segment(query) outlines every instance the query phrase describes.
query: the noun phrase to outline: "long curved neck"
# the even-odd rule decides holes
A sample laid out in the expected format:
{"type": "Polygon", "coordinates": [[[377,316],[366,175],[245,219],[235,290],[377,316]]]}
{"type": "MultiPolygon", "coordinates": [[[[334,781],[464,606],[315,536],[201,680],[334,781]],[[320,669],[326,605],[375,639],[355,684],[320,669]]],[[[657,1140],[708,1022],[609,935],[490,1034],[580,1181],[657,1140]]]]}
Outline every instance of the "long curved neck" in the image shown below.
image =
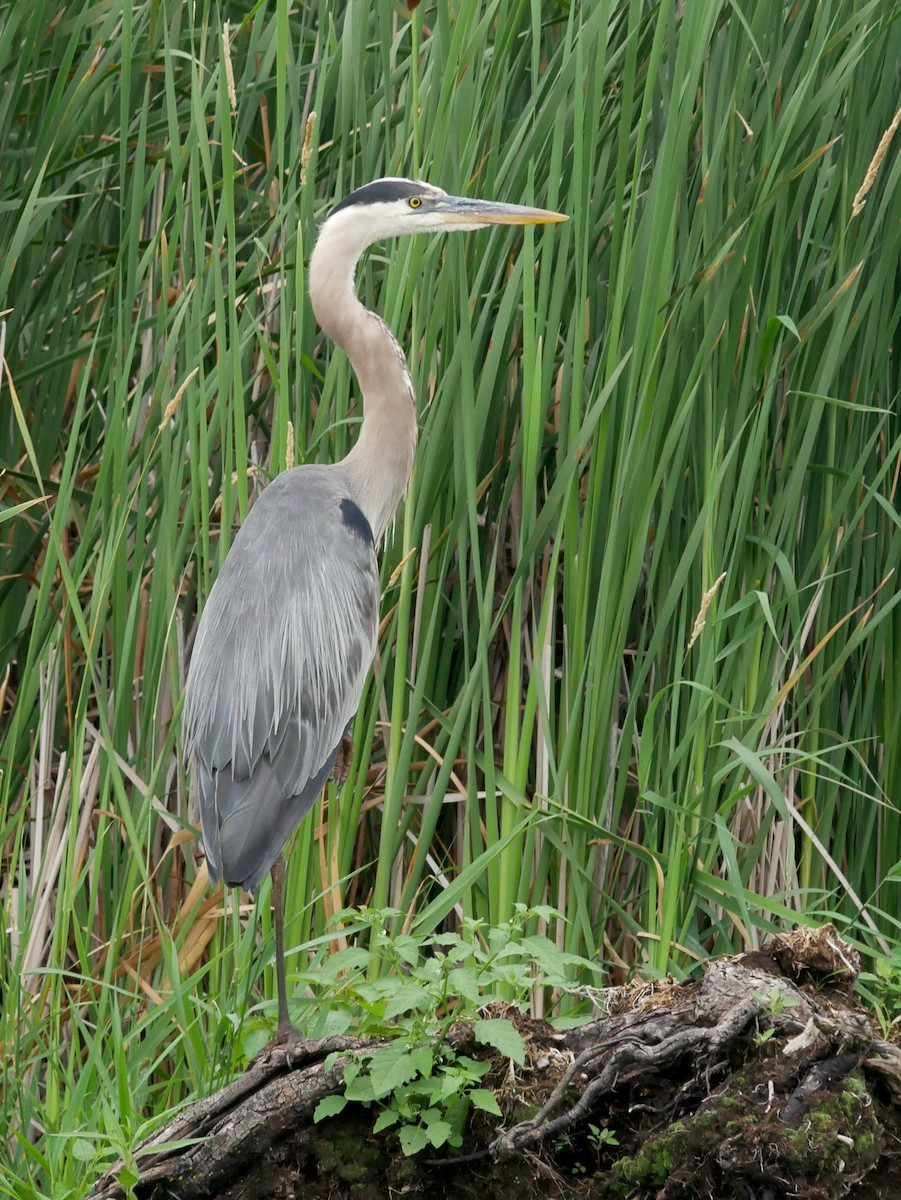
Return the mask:
{"type": "Polygon", "coordinates": [[[377,542],[391,522],[410,478],[418,433],[414,393],[404,353],[384,321],[361,304],[355,293],[355,266],[367,243],[344,222],[337,219],[324,224],[309,263],[309,289],[313,309],[320,326],[347,354],[359,382],[363,403],[363,420],[358,440],[341,464],[356,494],[352,497],[365,514],[377,542]]]}

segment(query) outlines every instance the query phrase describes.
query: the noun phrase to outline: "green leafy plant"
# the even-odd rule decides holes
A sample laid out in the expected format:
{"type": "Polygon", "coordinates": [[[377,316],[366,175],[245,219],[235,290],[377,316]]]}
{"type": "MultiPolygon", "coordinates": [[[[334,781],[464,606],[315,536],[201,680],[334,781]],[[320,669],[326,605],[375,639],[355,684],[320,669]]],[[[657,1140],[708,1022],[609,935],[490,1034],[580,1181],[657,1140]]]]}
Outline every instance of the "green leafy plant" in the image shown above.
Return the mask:
{"type": "MultiPolygon", "coordinates": [[[[768,994],[754,991],[754,996],[764,1004],[766,1011],[773,1021],[786,1010],[795,1007],[798,1001],[778,987],[774,985],[768,994]]],[[[754,1040],[759,1047],[767,1044],[775,1035],[775,1027],[771,1026],[756,1032],[754,1040]]]]}
{"type": "MultiPolygon", "coordinates": [[[[597,964],[559,950],[546,936],[525,931],[538,920],[560,919],[549,907],[517,904],[512,919],[488,930],[481,921],[464,922],[463,932],[418,936],[388,932],[397,911],[366,908],[341,914],[371,929],[370,948],[353,947],[330,956],[319,968],[302,977],[317,1008],[342,1009],[358,1034],[390,1039],[387,1044],[359,1052],[344,1067],[344,1095],[324,1098],[314,1112],[317,1121],[339,1114],[349,1102],[380,1106],[374,1132],[397,1126],[402,1150],[408,1155],[447,1144],[459,1147],[471,1108],[501,1116],[495,1093],[481,1084],[493,1064],[458,1050],[449,1035],[454,1027],[468,1026],[472,1036],[455,1040],[481,1045],[521,1067],[526,1061],[526,1043],[511,1017],[485,1011],[492,999],[510,1011],[523,1007],[536,986],[568,989],[574,970],[596,974],[597,964]],[[391,975],[371,979],[368,974],[388,962],[391,975]]],[[[335,1055],[325,1065],[334,1065],[335,1055]]]]}
{"type": "Polygon", "coordinates": [[[856,989],[873,1011],[885,1037],[889,1037],[901,1022],[901,948],[896,947],[888,957],[879,956],[874,959],[871,970],[861,972],[856,982],[856,989]]]}
{"type": "MultiPolygon", "coordinates": [[[[604,1148],[618,1146],[619,1142],[614,1132],[606,1126],[601,1127],[588,1121],[585,1139],[596,1155],[600,1155],[604,1148]]],[[[564,1136],[554,1142],[554,1148],[557,1156],[565,1156],[572,1160],[569,1169],[572,1176],[582,1176],[588,1174],[589,1166],[577,1154],[576,1148],[572,1137],[564,1136]]]]}
{"type": "Polygon", "coordinates": [[[768,994],[754,992],[755,997],[764,1003],[769,1014],[774,1017],[781,1015],[786,1010],[797,1006],[798,1002],[796,998],[786,993],[775,984],[768,994]]]}
{"type": "Polygon", "coordinates": [[[589,1122],[587,1126],[588,1130],[588,1141],[593,1146],[596,1151],[600,1151],[607,1146],[618,1146],[619,1142],[613,1131],[606,1127],[599,1127],[594,1124],[589,1122]]]}

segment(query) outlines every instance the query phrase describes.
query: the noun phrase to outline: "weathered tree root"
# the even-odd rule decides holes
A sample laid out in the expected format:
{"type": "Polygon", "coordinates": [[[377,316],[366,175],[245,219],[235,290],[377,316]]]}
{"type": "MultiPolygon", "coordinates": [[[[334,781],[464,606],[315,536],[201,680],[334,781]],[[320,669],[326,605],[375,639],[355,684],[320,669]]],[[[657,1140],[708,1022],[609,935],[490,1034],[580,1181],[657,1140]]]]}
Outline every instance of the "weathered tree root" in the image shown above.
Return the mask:
{"type": "MultiPolygon", "coordinates": [[[[208,1196],[282,1135],[310,1121],[319,1100],[340,1090],[347,1054],[368,1044],[364,1039],[336,1037],[307,1040],[301,1052],[291,1058],[282,1048],[260,1054],[241,1077],[218,1092],[189,1106],[162,1130],[135,1149],[140,1169],[140,1187],[148,1188],[157,1184],[178,1184],[178,1195],[186,1200],[208,1196]],[[324,1072],[323,1061],[334,1052],[342,1055],[330,1071],[324,1072]],[[173,1150],[171,1144],[197,1139],[194,1145],[173,1150]]],[[[124,1194],[117,1177],[124,1164],[118,1162],[98,1183],[88,1200],[115,1200],[124,1194]]]]}
{"type": "MultiPolygon", "coordinates": [[[[637,1095],[647,1085],[667,1084],[669,1120],[699,1110],[739,1062],[760,1056],[755,1041],[781,1040],[782,1076],[791,1077],[769,1119],[789,1127],[817,1108],[819,1094],[862,1064],[869,1076],[878,1076],[892,1096],[901,1099],[901,1051],[894,1045],[874,1040],[868,1023],[850,999],[834,989],[804,989],[782,974],[785,964],[764,952],[711,963],[699,984],[664,986],[644,1007],[636,992],[629,999],[630,1009],[562,1034],[523,1017],[531,1059],[524,1076],[553,1060],[561,1064],[555,1077],[544,1071],[543,1079],[553,1084],[537,1114],[502,1131],[479,1152],[442,1161],[442,1178],[460,1179],[459,1171],[479,1156],[498,1165],[527,1157],[533,1164],[543,1149],[613,1103],[618,1095],[637,1095]]],[[[173,1194],[185,1199],[218,1196],[226,1185],[237,1181],[282,1138],[309,1139],[315,1107],[322,1098],[341,1091],[345,1057],[366,1044],[356,1039],[338,1038],[306,1043],[301,1059],[289,1062],[280,1050],[257,1059],[245,1075],[215,1095],[194,1104],[135,1152],[140,1171],[139,1196],[173,1194]],[[343,1056],[327,1073],[322,1064],[332,1051],[343,1056]],[[185,1148],[185,1139],[199,1139],[185,1148]]],[[[716,1156],[726,1170],[748,1150],[741,1138],[722,1139],[716,1156]]],[[[120,1163],[94,1189],[91,1200],[114,1200],[123,1194],[116,1180],[120,1163]]],[[[451,1036],[458,1049],[471,1052],[465,1026],[451,1036]]],[[[507,1112],[515,1110],[516,1089],[501,1102],[507,1112]]],[[[803,964],[792,961],[791,974],[803,975],[803,964]]],[[[390,1157],[394,1145],[385,1134],[385,1155],[390,1157]]],[[[872,1168],[868,1159],[859,1174],[872,1168]]]]}
{"type": "MultiPolygon", "coordinates": [[[[634,1030],[628,1030],[617,1039],[607,1040],[580,1053],[536,1117],[515,1127],[495,1140],[490,1148],[493,1155],[500,1162],[536,1147],[539,1142],[572,1126],[588,1115],[601,1095],[643,1072],[661,1073],[690,1053],[713,1060],[761,1013],[760,1001],[748,999],[724,1015],[713,1029],[699,1026],[665,1032],[660,1040],[649,1044],[635,1036],[634,1030]],[[573,1084],[583,1089],[577,1101],[557,1116],[552,1115],[560,1108],[573,1084]]],[[[643,1032],[646,1038],[650,1032],[646,1026],[643,1032]]]]}

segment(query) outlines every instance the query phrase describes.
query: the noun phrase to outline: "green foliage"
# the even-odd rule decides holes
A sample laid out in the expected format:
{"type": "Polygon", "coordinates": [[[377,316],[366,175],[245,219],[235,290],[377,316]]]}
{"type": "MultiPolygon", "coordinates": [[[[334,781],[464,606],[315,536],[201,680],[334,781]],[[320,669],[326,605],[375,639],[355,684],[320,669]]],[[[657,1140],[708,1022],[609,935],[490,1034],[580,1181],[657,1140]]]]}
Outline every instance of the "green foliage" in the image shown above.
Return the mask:
{"type": "MultiPolygon", "coordinates": [[[[787,1008],[795,1007],[798,1002],[796,998],[787,993],[775,984],[768,994],[754,993],[755,997],[764,1005],[768,1015],[774,1020],[780,1016],[787,1008]]],[[[754,1039],[757,1045],[764,1045],[774,1037],[776,1031],[774,1026],[764,1030],[759,1030],[754,1039]]]]}
{"type": "MultiPolygon", "coordinates": [[[[616,1147],[620,1144],[613,1130],[605,1126],[600,1127],[590,1122],[586,1122],[585,1140],[596,1158],[610,1148],[616,1147]]],[[[569,1137],[564,1137],[554,1142],[554,1147],[557,1155],[571,1159],[570,1171],[573,1176],[586,1176],[591,1168],[583,1159],[584,1151],[580,1154],[569,1137]]]]}
{"type": "MultiPolygon", "coordinates": [[[[734,952],[781,922],[832,917],[863,952],[892,960],[901,920],[896,865],[901,863],[901,656],[897,263],[901,249],[901,159],[896,136],[878,165],[873,158],[897,110],[901,10],[896,0],[677,3],[425,0],[409,16],[393,2],[0,0],[0,431],[0,894],[0,1036],[9,1070],[0,1103],[0,1172],[21,1195],[61,1195],[84,1185],[86,1141],[103,1157],[184,1102],[230,1078],[275,995],[267,887],[254,905],[207,894],[192,827],[178,717],[195,622],[237,527],[262,485],[294,460],[336,462],[352,443],[360,413],[348,365],[317,330],[306,299],[305,267],[321,214],[352,187],[384,173],[423,176],[453,191],[562,209],[572,220],[547,230],[495,230],[374,249],[360,267],[358,289],[408,346],[422,429],[413,486],[382,556],[383,613],[378,662],[353,726],[357,756],[340,798],[329,792],[297,834],[286,875],[290,975],[301,984],[328,945],[335,913],[352,904],[395,910],[388,933],[421,937],[481,920],[486,938],[524,905],[555,904],[546,937],[575,958],[679,977],[707,955],[734,952]]],[[[413,1020],[375,990],[330,1016],[294,999],[309,1023],[413,1020]]],[[[366,983],[406,978],[397,960],[374,953],[366,983]]],[[[898,997],[881,992],[890,1023],[898,997]]]]}
{"type": "Polygon", "coordinates": [[[348,1101],[381,1106],[373,1131],[397,1127],[402,1150],[407,1155],[446,1144],[459,1147],[472,1108],[500,1117],[501,1111],[492,1090],[479,1085],[492,1066],[489,1060],[477,1060],[457,1049],[458,1040],[449,1037],[453,1028],[471,1027],[473,1040],[522,1067],[527,1045],[509,1017],[480,1015],[489,1001],[503,997],[506,1004],[522,1008],[536,987],[565,987],[574,967],[589,975],[599,973],[596,965],[561,951],[546,937],[525,931],[537,920],[559,919],[559,914],[544,906],[532,910],[517,904],[512,920],[487,930],[479,921],[465,922],[463,935],[452,933],[422,936],[389,933],[396,911],[365,909],[341,914],[343,919],[358,920],[376,932],[370,951],[358,946],[332,954],[301,980],[309,993],[305,1001],[314,1011],[346,1014],[346,1026],[363,1035],[391,1039],[390,1044],[359,1052],[344,1070],[344,1094],[320,1100],[314,1116],[317,1121],[340,1114],[348,1101]],[[391,976],[372,978],[374,970],[388,962],[391,976]]]}
{"type": "Polygon", "coordinates": [[[593,1146],[596,1151],[600,1151],[607,1146],[617,1146],[619,1143],[613,1131],[606,1127],[601,1128],[588,1121],[587,1126],[589,1143],[593,1146]]]}
{"type": "Polygon", "coordinates": [[[890,1037],[901,1021],[901,947],[895,947],[889,957],[875,956],[871,970],[861,972],[856,981],[856,989],[874,1013],[880,1025],[884,1037],[890,1037]]]}
{"type": "Polygon", "coordinates": [[[769,1014],[774,1018],[779,1016],[787,1009],[797,1006],[798,1000],[775,984],[768,994],[755,993],[756,997],[764,1003],[769,1014]]]}

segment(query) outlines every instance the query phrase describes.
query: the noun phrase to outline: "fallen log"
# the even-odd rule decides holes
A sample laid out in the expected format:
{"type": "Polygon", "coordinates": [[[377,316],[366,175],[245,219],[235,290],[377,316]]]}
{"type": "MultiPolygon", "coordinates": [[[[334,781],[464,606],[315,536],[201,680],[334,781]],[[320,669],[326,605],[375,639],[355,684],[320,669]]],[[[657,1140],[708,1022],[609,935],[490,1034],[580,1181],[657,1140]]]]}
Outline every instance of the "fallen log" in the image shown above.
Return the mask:
{"type": "MultiPolygon", "coordinates": [[[[403,1192],[459,1197],[630,1196],[764,1200],[901,1196],[901,1168],[894,1147],[901,1143],[901,1049],[877,1037],[850,990],[859,966],[855,955],[829,927],[783,935],[761,951],[708,964],[700,981],[608,990],[609,1015],[564,1033],[507,1009],[527,1043],[527,1064],[514,1073],[504,1061],[494,1061],[485,1083],[494,1087],[504,1118],[476,1114],[465,1152],[404,1159],[394,1130],[373,1135],[374,1110],[350,1104],[340,1116],[315,1124],[312,1117],[320,1099],[343,1092],[343,1066],[368,1043],[348,1037],[308,1041],[293,1060],[281,1049],[260,1056],[239,1080],[189,1107],[135,1151],[140,1177],[133,1190],[143,1200],[290,1196],[368,1199],[403,1192]]],[[[95,1185],[90,1200],[120,1200],[120,1163],[95,1185]]],[[[451,1032],[456,1052],[486,1057],[463,1023],[451,1032]]]]}

